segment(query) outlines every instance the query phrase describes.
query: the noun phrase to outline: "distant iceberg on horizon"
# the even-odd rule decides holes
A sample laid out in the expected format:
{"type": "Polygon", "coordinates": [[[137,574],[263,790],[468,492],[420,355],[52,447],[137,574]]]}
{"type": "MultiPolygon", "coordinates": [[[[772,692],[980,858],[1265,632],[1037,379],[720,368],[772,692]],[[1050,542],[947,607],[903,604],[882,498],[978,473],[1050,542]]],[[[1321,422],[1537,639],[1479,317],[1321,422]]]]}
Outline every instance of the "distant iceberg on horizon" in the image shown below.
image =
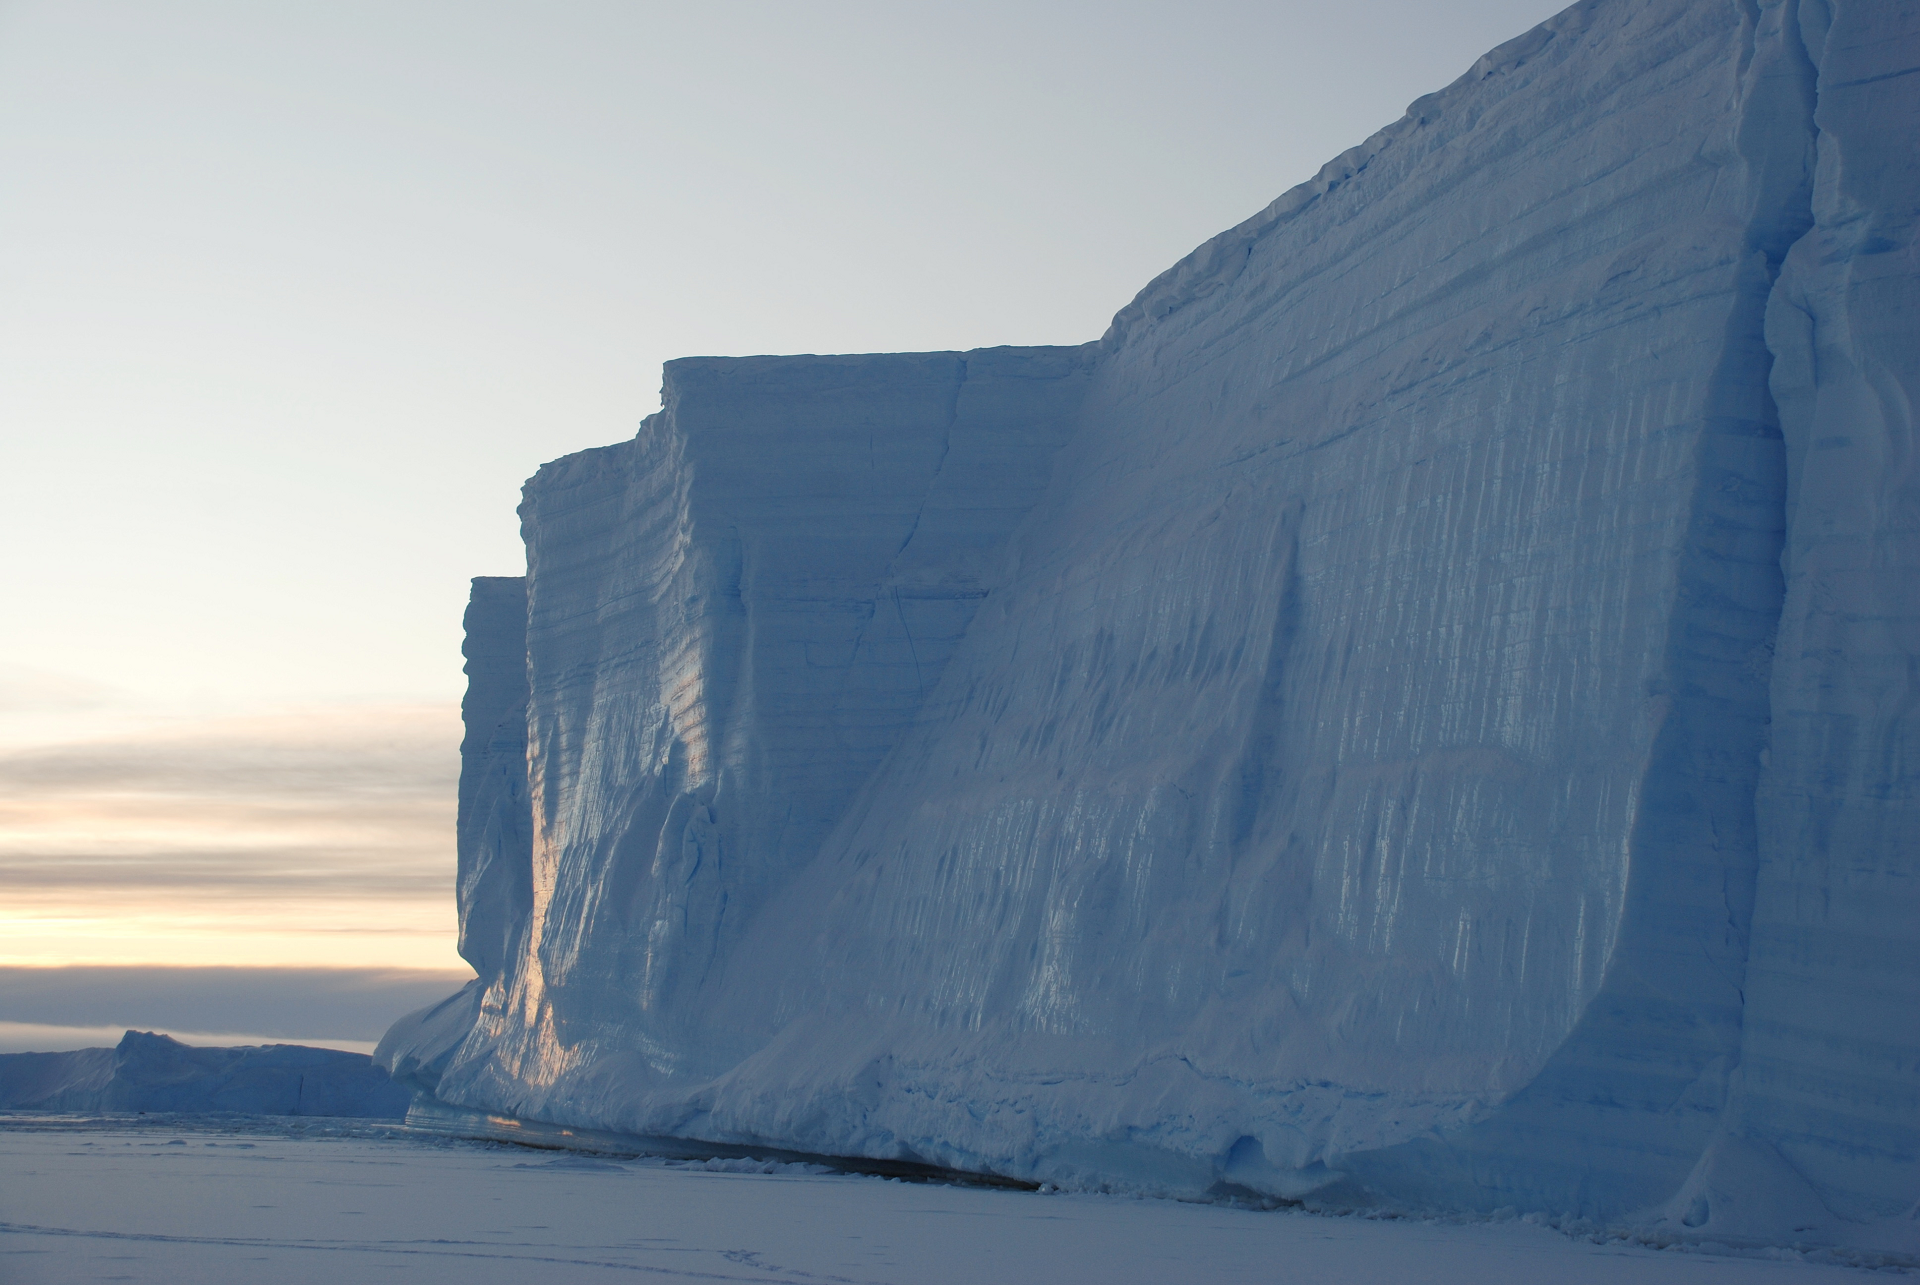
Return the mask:
{"type": "Polygon", "coordinates": [[[458,892],[469,989],[394,1026],[376,1057],[434,1106],[593,1129],[920,1163],[1070,1187],[1577,1216],[1705,1242],[1838,1244],[1920,1254],[1920,249],[1920,8],[1861,0],[1588,0],[1482,58],[1464,77],[1150,283],[1094,344],[938,353],[685,359],[666,366],[662,409],[631,440],[546,464],[525,488],[526,578],[475,580],[468,621],[458,892]]]}
{"type": "Polygon", "coordinates": [[[0,1054],[0,1110],[69,1113],[226,1113],[399,1119],[407,1113],[410,1094],[361,1052],[288,1044],[206,1047],[187,1045],[167,1035],[129,1029],[116,1047],[0,1054]]]}

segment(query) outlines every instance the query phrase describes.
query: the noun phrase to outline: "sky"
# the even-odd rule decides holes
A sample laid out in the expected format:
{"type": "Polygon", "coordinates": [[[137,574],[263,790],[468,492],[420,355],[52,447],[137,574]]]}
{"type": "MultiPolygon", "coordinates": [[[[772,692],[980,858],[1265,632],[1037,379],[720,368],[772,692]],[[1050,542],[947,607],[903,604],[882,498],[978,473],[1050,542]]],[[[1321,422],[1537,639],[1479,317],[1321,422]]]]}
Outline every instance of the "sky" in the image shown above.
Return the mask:
{"type": "Polygon", "coordinates": [[[460,618],[469,576],[518,573],[517,488],[546,459],[628,437],[656,403],[660,363],[684,355],[953,349],[1093,340],[1145,282],[1560,7],[1558,0],[1248,0],[817,3],[363,0],[0,0],[0,536],[13,551],[0,647],[0,967],[131,966],[394,970],[457,979],[451,887],[460,618]]]}

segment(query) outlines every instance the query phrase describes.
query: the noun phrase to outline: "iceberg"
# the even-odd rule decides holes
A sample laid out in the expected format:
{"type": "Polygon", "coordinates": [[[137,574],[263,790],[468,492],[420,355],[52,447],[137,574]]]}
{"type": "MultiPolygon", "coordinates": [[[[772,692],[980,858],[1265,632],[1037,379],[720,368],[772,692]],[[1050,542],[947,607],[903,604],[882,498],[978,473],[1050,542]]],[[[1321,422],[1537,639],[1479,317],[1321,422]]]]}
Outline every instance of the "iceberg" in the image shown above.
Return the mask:
{"type": "Polygon", "coordinates": [[[1920,1248],[1920,594],[1920,490],[1912,408],[1920,394],[1920,164],[1901,121],[1920,120],[1920,11],[1866,0],[1587,0],[1483,57],[1464,77],[1150,283],[1094,344],[949,353],[684,359],[666,365],[662,407],[631,440],[548,463],[525,488],[526,577],[474,582],[459,827],[462,951],[480,975],[461,995],[398,1022],[375,1056],[433,1107],[636,1134],[920,1163],[1070,1187],[1576,1215],[1717,1241],[1848,1238],[1920,1248]]]}
{"type": "Polygon", "coordinates": [[[89,1048],[65,1052],[0,1054],[0,1109],[77,1113],[122,1112],[237,1113],[268,1115],[399,1118],[407,1113],[410,1094],[362,1053],[296,1045],[192,1047],[163,1034],[128,1030],[116,1048],[89,1048]]]}

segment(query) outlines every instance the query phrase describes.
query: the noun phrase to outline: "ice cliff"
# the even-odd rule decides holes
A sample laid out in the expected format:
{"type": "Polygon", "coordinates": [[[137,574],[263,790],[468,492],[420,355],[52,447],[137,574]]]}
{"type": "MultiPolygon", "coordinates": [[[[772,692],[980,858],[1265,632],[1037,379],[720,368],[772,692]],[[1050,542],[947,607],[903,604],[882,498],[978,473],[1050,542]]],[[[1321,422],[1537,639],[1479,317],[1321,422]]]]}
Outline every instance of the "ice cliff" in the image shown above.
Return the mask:
{"type": "Polygon", "coordinates": [[[459,886],[470,990],[394,1027],[378,1056],[439,1104],[637,1133],[916,1161],[1065,1184],[1580,1213],[1697,1237],[1912,1245],[1920,1182],[1920,490],[1912,407],[1920,395],[1920,7],[1902,0],[1592,0],[1488,54],[1460,80],[1152,282],[1094,345],[941,354],[678,360],[637,439],[547,464],[525,490],[526,580],[478,580],[470,613],[459,886]]]}

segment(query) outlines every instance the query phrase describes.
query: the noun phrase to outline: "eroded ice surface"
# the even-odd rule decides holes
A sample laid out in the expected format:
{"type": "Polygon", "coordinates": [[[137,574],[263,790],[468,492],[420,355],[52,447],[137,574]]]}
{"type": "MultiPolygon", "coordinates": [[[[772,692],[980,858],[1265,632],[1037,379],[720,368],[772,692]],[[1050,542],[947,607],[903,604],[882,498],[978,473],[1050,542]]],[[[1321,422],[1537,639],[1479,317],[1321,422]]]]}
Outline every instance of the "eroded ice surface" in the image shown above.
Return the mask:
{"type": "Polygon", "coordinates": [[[446,1103],[595,1127],[927,1162],[1064,1184],[1584,1212],[1706,1236],[1830,1235],[1847,1218],[1909,1243],[1920,1182],[1916,929],[1920,498],[1915,472],[1917,162],[1906,121],[1920,119],[1920,9],[1864,0],[1594,0],[1491,53],[1458,82],[1150,284],[1097,345],[871,357],[698,359],[668,365],[663,408],[632,441],[550,463],[526,489],[527,580],[476,582],[461,817],[463,939],[482,980],[387,1038],[382,1058],[446,1103]]]}

